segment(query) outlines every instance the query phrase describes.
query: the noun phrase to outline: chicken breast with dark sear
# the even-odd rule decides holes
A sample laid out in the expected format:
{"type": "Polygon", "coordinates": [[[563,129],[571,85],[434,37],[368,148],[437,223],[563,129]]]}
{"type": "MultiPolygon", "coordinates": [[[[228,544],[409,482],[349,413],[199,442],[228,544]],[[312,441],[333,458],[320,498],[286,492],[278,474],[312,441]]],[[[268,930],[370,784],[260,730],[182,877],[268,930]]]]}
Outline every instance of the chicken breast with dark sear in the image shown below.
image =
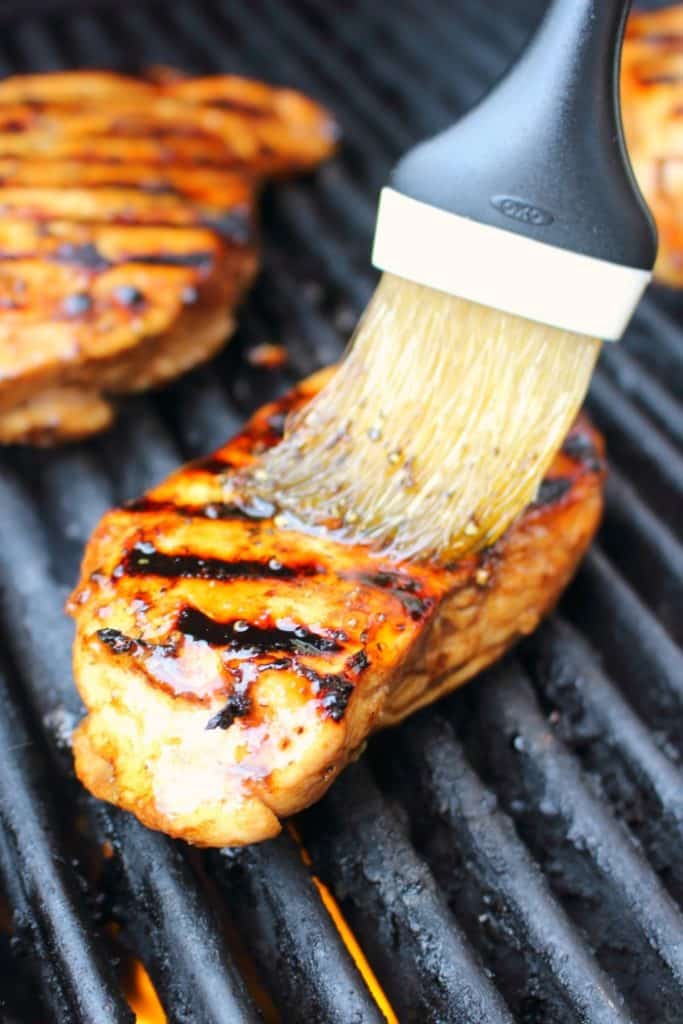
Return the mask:
{"type": "Polygon", "coordinates": [[[235,308],[257,269],[255,201],[265,176],[311,168],[333,150],[335,132],[332,120],[320,107],[299,93],[229,76],[152,82],[101,72],[75,72],[10,78],[0,82],[0,443],[50,443],[84,436],[108,425],[114,411],[109,397],[163,383],[211,356],[233,331],[235,308]]]}
{"type": "Polygon", "coordinates": [[[520,636],[530,632],[555,603],[596,530],[601,511],[602,443],[584,419],[576,424],[532,505],[492,549],[452,566],[389,561],[364,548],[289,528],[265,505],[244,505],[235,474],[280,438],[286,413],[301,404],[320,386],[320,374],[280,402],[264,407],[240,434],[209,459],[187,466],[135,503],[106,514],[87,547],[80,583],[69,604],[76,622],[75,677],[89,714],[75,732],[74,745],[78,776],[93,793],[133,812],[143,823],[202,846],[246,844],[276,835],[283,819],[318,799],[375,729],[391,724],[455,688],[503,653],[520,636]]]}

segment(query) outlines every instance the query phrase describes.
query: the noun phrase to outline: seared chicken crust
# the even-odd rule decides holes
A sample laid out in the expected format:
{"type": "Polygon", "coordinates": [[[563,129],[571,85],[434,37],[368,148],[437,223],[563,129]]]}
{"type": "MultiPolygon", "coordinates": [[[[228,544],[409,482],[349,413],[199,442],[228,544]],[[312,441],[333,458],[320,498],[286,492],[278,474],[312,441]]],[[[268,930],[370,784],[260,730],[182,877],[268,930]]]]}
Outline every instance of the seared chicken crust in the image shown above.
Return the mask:
{"type": "Polygon", "coordinates": [[[683,287],[683,153],[680,142],[683,131],[683,3],[657,11],[632,13],[628,22],[622,62],[622,107],[627,144],[634,171],[643,194],[655,218],[659,234],[659,249],[655,272],[656,278],[673,287],[683,287]]]}
{"type": "Polygon", "coordinates": [[[108,425],[114,412],[109,396],[159,385],[213,355],[234,328],[234,310],[257,268],[255,201],[265,176],[311,168],[333,150],[334,124],[323,108],[298,93],[231,76],[145,81],[105,72],[73,72],[9,78],[0,82],[0,443],[50,443],[84,436],[108,425]]]}
{"type": "Polygon", "coordinates": [[[390,725],[455,688],[498,657],[520,636],[530,632],[555,603],[595,532],[601,513],[602,441],[584,419],[578,420],[532,504],[494,547],[451,566],[389,561],[367,548],[284,526],[271,507],[241,501],[237,473],[281,438],[286,416],[319,389],[325,376],[319,373],[279,402],[265,406],[235,438],[213,456],[185,467],[139,500],[106,514],[87,547],[80,582],[68,606],[76,622],[74,676],[89,713],[74,733],[75,770],[92,793],[132,812],[145,824],[204,847],[245,844],[277,835],[283,819],[317,800],[377,728],[390,725]]]}

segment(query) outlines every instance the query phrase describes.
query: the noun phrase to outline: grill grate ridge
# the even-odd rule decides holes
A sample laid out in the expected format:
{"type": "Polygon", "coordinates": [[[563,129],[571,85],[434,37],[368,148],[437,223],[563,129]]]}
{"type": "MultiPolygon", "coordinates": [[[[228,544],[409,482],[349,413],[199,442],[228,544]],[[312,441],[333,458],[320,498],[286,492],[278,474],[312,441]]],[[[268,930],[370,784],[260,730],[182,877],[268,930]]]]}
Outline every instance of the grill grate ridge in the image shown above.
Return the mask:
{"type": "Polygon", "coordinates": [[[511,1020],[510,1014],[450,912],[428,866],[413,850],[400,819],[383,800],[364,762],[348,768],[322,804],[306,815],[304,839],[323,878],[330,881],[353,928],[369,956],[401,1022],[468,1020],[502,1024],[511,1020]]]}
{"type": "Polygon", "coordinates": [[[599,960],[612,975],[637,1015],[674,1023],[678,1017],[683,983],[683,924],[675,906],[641,852],[598,794],[594,794],[578,763],[554,735],[538,709],[528,680],[513,662],[509,661],[490,672],[476,695],[476,732],[467,737],[468,749],[473,750],[476,736],[493,735],[479,766],[495,784],[497,794],[543,868],[549,883],[579,927],[588,935],[599,960]],[[631,956],[638,962],[636,971],[631,956]]]}
{"type": "Polygon", "coordinates": [[[607,345],[603,350],[601,366],[607,370],[613,382],[629,396],[655,423],[658,428],[669,434],[671,440],[679,446],[683,445],[683,413],[678,402],[669,394],[663,385],[626,351],[624,346],[618,355],[607,345]]]}
{"type": "Polygon", "coordinates": [[[4,671],[0,672],[0,871],[12,901],[16,938],[38,958],[43,992],[53,1019],[67,1024],[82,1019],[95,1019],[104,1012],[111,1024],[128,1024],[133,1018],[121,994],[112,965],[111,955],[89,921],[78,880],[58,827],[55,814],[46,793],[50,773],[45,759],[40,758],[34,734],[23,721],[10,692],[4,671]]]}
{"type": "Polygon", "coordinates": [[[384,1018],[365,986],[331,919],[320,911],[320,897],[291,837],[285,834],[269,844],[239,851],[224,851],[210,859],[216,873],[223,881],[225,894],[231,905],[237,905],[237,924],[251,940],[251,947],[262,973],[272,977],[280,1006],[306,1006],[312,1020],[324,1021],[328,1024],[380,1024],[384,1018]]]}
{"type": "Polygon", "coordinates": [[[554,619],[542,628],[537,636],[525,645],[525,659],[544,710],[562,707],[562,713],[553,715],[559,736],[601,780],[601,787],[619,815],[639,839],[651,862],[679,903],[683,895],[683,870],[678,858],[670,854],[683,840],[683,775],[680,768],[654,743],[651,735],[622,697],[613,682],[601,672],[595,653],[577,631],[565,621],[554,619]]]}
{"type": "Polygon", "coordinates": [[[619,471],[611,469],[606,485],[606,508],[602,539],[603,548],[629,579],[673,637],[680,643],[683,639],[680,610],[683,605],[683,549],[673,533],[649,508],[619,471]]]}
{"type": "Polygon", "coordinates": [[[515,830],[511,819],[498,808],[495,794],[486,789],[469,764],[451,726],[441,715],[421,715],[401,728],[396,746],[388,749],[386,759],[374,757],[386,788],[408,808],[414,840],[431,865],[456,914],[518,1014],[533,1012],[535,1021],[558,1023],[584,1018],[602,1024],[630,1020],[610,979],[604,975],[549,887],[515,830]],[[464,883],[464,876],[475,881],[476,889],[464,883]]]}
{"type": "Polygon", "coordinates": [[[675,320],[664,304],[667,294],[664,289],[654,287],[653,292],[658,302],[652,296],[646,295],[640,305],[624,346],[630,352],[656,376],[662,386],[669,389],[673,395],[679,402],[683,396],[683,352],[680,345],[679,329],[675,320]]]}
{"type": "Polygon", "coordinates": [[[596,544],[588,554],[564,603],[573,621],[600,652],[601,658],[611,677],[619,680],[620,686],[643,719],[664,737],[667,744],[683,751],[681,740],[683,701],[683,654],[654,616],[596,544]]]}
{"type": "Polygon", "coordinates": [[[683,457],[671,443],[623,393],[603,375],[596,373],[591,384],[589,406],[597,424],[605,435],[612,461],[628,468],[629,473],[638,479],[640,488],[647,496],[648,503],[652,505],[661,517],[669,521],[674,529],[679,521],[683,498],[683,457]]]}

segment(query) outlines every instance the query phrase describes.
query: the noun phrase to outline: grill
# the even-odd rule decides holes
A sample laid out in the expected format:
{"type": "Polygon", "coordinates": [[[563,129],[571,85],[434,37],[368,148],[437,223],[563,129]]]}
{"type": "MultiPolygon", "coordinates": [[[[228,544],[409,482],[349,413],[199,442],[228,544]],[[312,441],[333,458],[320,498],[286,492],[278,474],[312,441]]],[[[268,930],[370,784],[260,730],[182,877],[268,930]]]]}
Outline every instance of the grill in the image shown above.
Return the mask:
{"type": "Polygon", "coordinates": [[[374,286],[367,262],[376,196],[396,155],[419,138],[443,126],[473,102],[520,48],[543,10],[544,0],[394,0],[390,8],[369,0],[256,0],[67,4],[8,0],[0,13],[0,73],[78,66],[136,67],[161,63],[204,72],[230,70],[284,82],[310,92],[337,112],[346,137],[341,155],[309,181],[280,185],[265,197],[265,266],[232,344],[215,362],[160,393],[127,402],[116,428],[97,440],[56,453],[8,452],[0,462],[0,905],[0,965],[3,1021],[96,1024],[130,1022],[131,971],[144,964],[169,1021],[179,1024],[268,1021],[356,1024],[378,1021],[555,1024],[683,1021],[683,774],[683,547],[677,534],[683,503],[683,342],[677,297],[655,289],[645,298],[625,344],[605,351],[590,394],[590,412],[606,436],[612,465],[604,528],[556,615],[510,657],[471,686],[373,742],[324,799],[276,841],[256,848],[200,854],[87,797],[73,780],[67,738],[81,711],[69,672],[71,629],[61,610],[89,530],[107,507],[137,494],[187,458],[205,454],[228,437],[254,407],[336,356],[374,286]],[[250,367],[243,354],[256,343],[285,342],[289,366],[278,372],[250,367]]]}

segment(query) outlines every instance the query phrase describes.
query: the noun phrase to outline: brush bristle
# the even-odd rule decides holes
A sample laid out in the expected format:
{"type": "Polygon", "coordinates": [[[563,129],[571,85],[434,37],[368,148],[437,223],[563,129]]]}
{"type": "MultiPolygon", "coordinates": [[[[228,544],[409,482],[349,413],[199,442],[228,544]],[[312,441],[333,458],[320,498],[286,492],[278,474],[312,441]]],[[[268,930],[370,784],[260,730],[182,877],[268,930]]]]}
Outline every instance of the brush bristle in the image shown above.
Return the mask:
{"type": "Polygon", "coordinates": [[[331,382],[292,420],[281,443],[264,455],[246,486],[305,524],[334,529],[337,537],[370,544],[391,556],[451,560],[494,542],[535,495],[543,475],[573,421],[587,389],[600,346],[596,340],[506,314],[385,274],[359,324],[346,357],[331,382]]]}

